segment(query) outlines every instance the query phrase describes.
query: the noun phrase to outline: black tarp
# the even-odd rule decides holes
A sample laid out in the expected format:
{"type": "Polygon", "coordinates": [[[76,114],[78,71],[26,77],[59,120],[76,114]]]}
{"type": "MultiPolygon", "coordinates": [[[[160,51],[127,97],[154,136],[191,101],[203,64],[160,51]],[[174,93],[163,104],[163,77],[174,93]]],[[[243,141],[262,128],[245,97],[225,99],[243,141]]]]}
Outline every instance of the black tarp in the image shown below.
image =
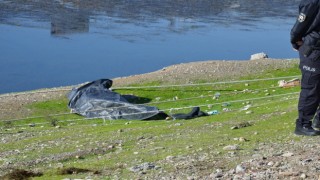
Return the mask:
{"type": "Polygon", "coordinates": [[[155,107],[143,105],[129,103],[127,99],[123,96],[115,92],[110,89],[112,85],[112,80],[108,79],[101,79],[99,80],[93,81],[78,88],[72,90],[68,96],[69,102],[68,107],[75,113],[79,114],[88,118],[100,118],[112,120],[119,119],[136,120],[140,120],[147,119],[156,115],[161,112],[155,107]]]}

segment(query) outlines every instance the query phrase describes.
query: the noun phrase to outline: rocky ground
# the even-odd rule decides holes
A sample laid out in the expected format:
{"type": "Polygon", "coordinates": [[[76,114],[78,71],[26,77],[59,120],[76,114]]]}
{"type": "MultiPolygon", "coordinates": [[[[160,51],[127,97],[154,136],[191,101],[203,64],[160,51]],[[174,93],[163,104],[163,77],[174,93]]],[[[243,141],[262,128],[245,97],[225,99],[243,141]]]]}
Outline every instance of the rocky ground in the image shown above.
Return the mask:
{"type": "MultiPolygon", "coordinates": [[[[146,178],[145,173],[148,170],[148,176],[156,179],[178,179],[182,177],[187,177],[187,179],[320,179],[320,166],[319,139],[316,137],[303,137],[303,141],[286,141],[281,144],[271,143],[260,143],[256,148],[254,153],[244,159],[241,163],[230,169],[219,168],[219,161],[215,157],[215,152],[196,152],[187,156],[169,156],[158,162],[138,164],[134,167],[128,168],[137,174],[137,178],[146,178]],[[175,172],[162,172],[161,166],[166,166],[166,164],[172,165],[176,168],[175,172]],[[214,163],[216,167],[211,167],[214,163]]],[[[274,69],[280,69],[297,64],[298,60],[284,60],[262,59],[264,60],[244,61],[208,61],[189,63],[170,66],[162,69],[158,71],[145,74],[113,79],[114,83],[113,87],[119,87],[134,84],[158,81],[165,84],[188,83],[194,83],[201,80],[210,78],[215,81],[229,80],[235,77],[251,74],[259,73],[269,68],[274,69]]],[[[23,107],[23,105],[31,103],[65,96],[72,87],[71,86],[51,89],[44,89],[31,92],[26,92],[0,95],[0,119],[4,120],[26,116],[29,110],[23,107]]],[[[226,157],[231,161],[238,158],[237,153],[237,146],[224,147],[226,151],[230,151],[226,157]]],[[[295,134],[291,133],[287,139],[294,139],[295,134]]],[[[115,173],[115,179],[117,178],[115,173]]]]}

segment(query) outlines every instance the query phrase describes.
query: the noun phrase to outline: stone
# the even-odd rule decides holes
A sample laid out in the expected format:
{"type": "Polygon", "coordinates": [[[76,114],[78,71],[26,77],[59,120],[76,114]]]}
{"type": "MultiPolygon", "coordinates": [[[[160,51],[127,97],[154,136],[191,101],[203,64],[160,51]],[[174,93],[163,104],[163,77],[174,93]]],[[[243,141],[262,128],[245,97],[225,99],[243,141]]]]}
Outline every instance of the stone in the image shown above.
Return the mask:
{"type": "Polygon", "coordinates": [[[264,156],[260,154],[254,154],[253,153],[252,158],[259,160],[265,159],[264,158],[264,156]]]}
{"type": "Polygon", "coordinates": [[[31,123],[30,125],[29,123],[29,127],[35,127],[36,126],[35,123],[31,123]]]}
{"type": "Polygon", "coordinates": [[[289,152],[283,154],[280,156],[286,157],[290,157],[294,155],[293,153],[289,152]]]}
{"type": "Polygon", "coordinates": [[[252,54],[250,58],[250,60],[255,60],[264,59],[268,58],[268,55],[263,52],[260,53],[252,54]]]}
{"type": "Polygon", "coordinates": [[[301,179],[306,179],[307,177],[308,176],[304,173],[303,172],[300,176],[301,179]]]}
{"type": "Polygon", "coordinates": [[[272,166],[274,167],[278,167],[282,164],[279,162],[274,162],[276,163],[272,166]]]}
{"type": "Polygon", "coordinates": [[[244,173],[246,168],[245,167],[241,165],[237,165],[236,168],[236,173],[244,173]]]}
{"type": "Polygon", "coordinates": [[[271,161],[266,165],[271,166],[275,165],[274,164],[274,163],[275,162],[271,161]]]}
{"type": "Polygon", "coordinates": [[[293,176],[295,174],[292,172],[280,172],[279,175],[286,176],[293,176]]]}
{"type": "Polygon", "coordinates": [[[167,156],[166,159],[167,161],[171,161],[176,157],[174,156],[167,156]]]}
{"type": "Polygon", "coordinates": [[[226,146],[222,149],[228,151],[240,150],[240,149],[239,145],[230,145],[226,146]]]}
{"type": "Polygon", "coordinates": [[[143,163],[139,165],[134,166],[128,169],[133,172],[144,172],[148,170],[155,169],[159,169],[162,167],[156,166],[154,164],[147,162],[145,163],[143,163]]]}

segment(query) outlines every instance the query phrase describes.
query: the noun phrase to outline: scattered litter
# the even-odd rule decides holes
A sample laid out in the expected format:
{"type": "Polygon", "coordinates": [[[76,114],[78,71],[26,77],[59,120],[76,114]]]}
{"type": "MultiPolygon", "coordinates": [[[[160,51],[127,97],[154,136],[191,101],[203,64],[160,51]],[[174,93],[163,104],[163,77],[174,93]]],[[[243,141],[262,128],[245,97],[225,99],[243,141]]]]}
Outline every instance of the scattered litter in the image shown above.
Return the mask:
{"type": "Polygon", "coordinates": [[[228,103],[223,103],[222,106],[225,107],[232,105],[231,104],[227,102],[228,103]]]}
{"type": "Polygon", "coordinates": [[[216,100],[214,99],[219,99],[219,98],[221,95],[222,94],[218,92],[216,94],[215,92],[213,99],[216,100]]]}
{"type": "Polygon", "coordinates": [[[223,108],[223,111],[226,112],[230,112],[232,110],[228,108],[223,108]]]}
{"type": "Polygon", "coordinates": [[[241,107],[241,111],[245,111],[249,109],[252,105],[249,104],[247,105],[242,108],[241,107]]]}
{"type": "Polygon", "coordinates": [[[208,115],[216,115],[220,113],[216,110],[211,111],[207,112],[208,115]]]}
{"type": "Polygon", "coordinates": [[[299,86],[300,84],[300,79],[296,78],[288,81],[282,80],[278,81],[278,86],[281,87],[285,88],[299,86]]]}
{"type": "Polygon", "coordinates": [[[218,92],[217,93],[216,92],[214,96],[218,98],[222,95],[218,92]]]}

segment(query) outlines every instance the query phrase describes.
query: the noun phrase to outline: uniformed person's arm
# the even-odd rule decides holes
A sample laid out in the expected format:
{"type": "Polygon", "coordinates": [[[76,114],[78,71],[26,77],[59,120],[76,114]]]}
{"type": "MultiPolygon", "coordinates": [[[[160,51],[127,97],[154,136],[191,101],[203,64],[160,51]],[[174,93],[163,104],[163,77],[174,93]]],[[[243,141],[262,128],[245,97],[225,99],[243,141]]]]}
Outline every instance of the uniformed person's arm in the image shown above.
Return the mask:
{"type": "Polygon", "coordinates": [[[314,3],[310,0],[305,0],[307,1],[302,1],[299,7],[299,15],[297,20],[295,24],[291,30],[291,43],[294,49],[298,49],[300,45],[298,43],[302,41],[302,37],[304,37],[305,36],[317,13],[318,7],[317,8],[318,5],[314,3]]]}

